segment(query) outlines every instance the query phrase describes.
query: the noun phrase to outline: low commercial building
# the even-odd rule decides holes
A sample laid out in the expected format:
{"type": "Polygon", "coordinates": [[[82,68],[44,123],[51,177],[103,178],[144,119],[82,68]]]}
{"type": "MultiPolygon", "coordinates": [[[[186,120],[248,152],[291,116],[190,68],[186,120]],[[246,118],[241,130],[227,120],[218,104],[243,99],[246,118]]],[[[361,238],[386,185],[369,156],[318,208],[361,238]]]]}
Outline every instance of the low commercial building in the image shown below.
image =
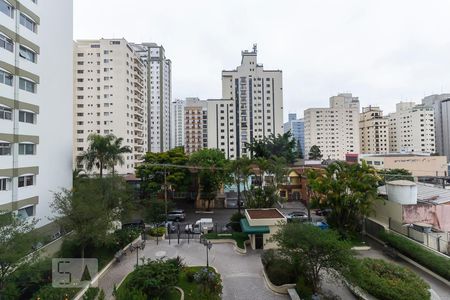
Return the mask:
{"type": "Polygon", "coordinates": [[[393,153],[391,154],[364,154],[359,156],[359,160],[360,164],[364,160],[368,164],[379,170],[386,169],[404,169],[410,171],[413,176],[447,176],[448,173],[447,156],[431,156],[428,154],[413,154],[393,153]]]}
{"type": "Polygon", "coordinates": [[[278,231],[280,223],[286,223],[287,221],[286,217],[277,209],[273,208],[266,209],[245,209],[245,218],[241,219],[240,224],[241,222],[242,231],[248,234],[251,242],[252,249],[270,249],[278,247],[275,242],[271,241],[271,237],[278,231]]]}

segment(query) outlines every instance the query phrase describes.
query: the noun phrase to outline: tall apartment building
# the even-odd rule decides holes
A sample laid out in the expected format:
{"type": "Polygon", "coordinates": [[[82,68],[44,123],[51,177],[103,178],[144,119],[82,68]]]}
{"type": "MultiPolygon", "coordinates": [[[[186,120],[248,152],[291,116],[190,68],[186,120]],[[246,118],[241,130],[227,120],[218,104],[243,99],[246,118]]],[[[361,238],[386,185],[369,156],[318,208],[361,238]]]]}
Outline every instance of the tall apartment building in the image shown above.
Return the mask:
{"type": "Polygon", "coordinates": [[[410,153],[414,152],[435,153],[434,115],[433,108],[425,105],[417,105],[413,102],[401,102],[396,105],[396,112],[389,115],[389,142],[390,152],[401,152],[410,153]]]}
{"type": "Polygon", "coordinates": [[[188,155],[192,153],[208,147],[207,122],[207,108],[207,101],[196,98],[187,98],[184,109],[185,131],[185,151],[188,155]]]}
{"type": "Polygon", "coordinates": [[[185,111],[184,109],[185,105],[185,101],[180,99],[176,99],[176,100],[172,102],[171,111],[172,109],[171,116],[171,123],[172,121],[171,128],[171,144],[172,148],[184,146],[185,142],[185,116],[185,111]]]}
{"type": "Polygon", "coordinates": [[[141,60],[140,56],[133,50],[125,39],[100,39],[98,40],[79,40],[75,42],[73,59],[74,63],[74,154],[74,160],[89,147],[88,136],[94,133],[102,135],[113,134],[117,137],[123,138],[123,146],[129,146],[133,152],[124,154],[124,165],[114,168],[120,174],[134,173],[134,168],[148,150],[147,85],[147,68],[145,62],[141,60]]]}
{"type": "Polygon", "coordinates": [[[389,153],[389,118],[383,115],[383,111],[378,107],[374,107],[370,106],[362,109],[362,113],[360,115],[359,125],[360,143],[360,154],[384,154],[389,153]]]}
{"type": "Polygon", "coordinates": [[[148,84],[147,88],[148,102],[148,139],[149,151],[154,152],[164,152],[172,148],[171,143],[171,101],[172,93],[171,70],[171,61],[165,57],[165,48],[154,43],[143,43],[141,44],[131,44],[132,48],[136,51],[147,64],[147,80],[148,84]]]}
{"type": "MultiPolygon", "coordinates": [[[[234,117],[225,121],[234,125],[227,125],[233,128],[232,138],[225,138],[219,131],[218,141],[214,142],[221,150],[228,154],[229,158],[236,158],[245,155],[249,156],[245,144],[273,134],[283,134],[283,101],[282,78],[282,71],[278,70],[264,70],[263,65],[257,63],[257,50],[255,45],[252,51],[243,51],[242,56],[241,65],[234,70],[226,71],[222,71],[222,99],[233,99],[234,108],[227,112],[234,117]],[[227,139],[233,140],[233,145],[226,143],[227,139]]],[[[229,101],[225,101],[224,105],[230,105],[229,101]]],[[[211,140],[217,137],[208,135],[211,140]]],[[[222,107],[218,106],[220,111],[225,111],[222,107]]],[[[222,112],[211,112],[217,115],[222,112]]]]}
{"type": "Polygon", "coordinates": [[[441,155],[445,155],[450,162],[450,94],[441,94],[439,95],[432,95],[425,97],[422,101],[423,104],[428,106],[433,107],[434,111],[435,121],[435,138],[436,152],[441,155]]]}
{"type": "Polygon", "coordinates": [[[63,1],[52,0],[42,1],[25,0],[15,1],[0,0],[0,212],[16,212],[19,217],[25,218],[35,216],[39,221],[37,227],[44,226],[50,222],[48,218],[53,215],[49,204],[53,201],[53,192],[72,187],[72,92],[73,88],[72,71],[72,27],[73,9],[71,0],[63,1]]]}
{"type": "Polygon", "coordinates": [[[296,140],[297,146],[303,155],[305,155],[304,138],[304,119],[300,118],[301,119],[297,119],[297,114],[295,113],[291,113],[289,114],[288,115],[288,122],[284,123],[284,131],[285,133],[290,132],[295,140],[296,140]]]}
{"type": "Polygon", "coordinates": [[[343,93],[330,98],[330,108],[312,108],[305,110],[304,115],[305,145],[306,157],[312,145],[317,145],[320,149],[324,159],[345,160],[346,153],[358,153],[360,148],[359,131],[359,113],[360,105],[358,97],[353,97],[351,93],[343,93]]]}
{"type": "Polygon", "coordinates": [[[232,99],[207,99],[207,144],[208,148],[219,149],[224,153],[227,159],[236,159],[239,139],[237,137],[238,133],[237,119],[235,106],[236,102],[232,99]]]}

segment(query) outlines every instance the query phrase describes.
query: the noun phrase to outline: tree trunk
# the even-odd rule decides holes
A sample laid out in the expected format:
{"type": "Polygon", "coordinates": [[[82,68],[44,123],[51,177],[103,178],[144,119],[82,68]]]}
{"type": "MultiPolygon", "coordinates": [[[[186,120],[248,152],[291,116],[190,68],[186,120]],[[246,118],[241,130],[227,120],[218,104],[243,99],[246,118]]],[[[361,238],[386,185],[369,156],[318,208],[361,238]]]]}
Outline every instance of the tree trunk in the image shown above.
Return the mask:
{"type": "Polygon", "coordinates": [[[100,178],[104,177],[103,176],[103,163],[104,162],[100,161],[100,178]]]}

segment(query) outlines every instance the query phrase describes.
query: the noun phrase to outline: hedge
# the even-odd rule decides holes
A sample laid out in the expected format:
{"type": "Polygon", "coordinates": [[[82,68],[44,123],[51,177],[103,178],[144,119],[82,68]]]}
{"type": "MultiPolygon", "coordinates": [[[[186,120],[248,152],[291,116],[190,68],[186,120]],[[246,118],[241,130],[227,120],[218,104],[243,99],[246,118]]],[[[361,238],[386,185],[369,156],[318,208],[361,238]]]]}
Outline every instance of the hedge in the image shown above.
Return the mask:
{"type": "Polygon", "coordinates": [[[391,233],[384,232],[380,234],[381,241],[382,240],[397,250],[401,253],[408,257],[432,271],[450,281],[450,258],[443,257],[428,250],[419,244],[404,237],[399,236],[391,233]]]}
{"type": "Polygon", "coordinates": [[[380,259],[374,259],[366,258],[362,260],[355,260],[351,265],[350,272],[344,276],[355,285],[365,290],[366,292],[380,300],[421,300],[430,299],[429,286],[417,275],[404,267],[393,264],[380,259]]]}

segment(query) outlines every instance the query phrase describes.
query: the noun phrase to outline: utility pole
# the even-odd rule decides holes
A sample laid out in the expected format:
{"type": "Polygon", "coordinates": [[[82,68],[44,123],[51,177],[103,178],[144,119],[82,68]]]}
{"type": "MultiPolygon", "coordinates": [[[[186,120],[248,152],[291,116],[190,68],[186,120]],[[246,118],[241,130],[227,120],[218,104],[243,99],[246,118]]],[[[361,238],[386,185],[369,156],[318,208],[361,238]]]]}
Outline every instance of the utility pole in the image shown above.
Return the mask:
{"type": "Polygon", "coordinates": [[[240,173],[240,169],[238,168],[237,172],[238,177],[237,186],[237,197],[238,213],[241,214],[241,208],[240,191],[240,184],[241,178],[240,173]]]}
{"type": "Polygon", "coordinates": [[[167,174],[166,166],[164,166],[164,195],[165,205],[165,209],[166,223],[167,221],[167,216],[168,212],[167,209],[168,211],[167,204],[167,183],[166,172],[167,174]]]}

